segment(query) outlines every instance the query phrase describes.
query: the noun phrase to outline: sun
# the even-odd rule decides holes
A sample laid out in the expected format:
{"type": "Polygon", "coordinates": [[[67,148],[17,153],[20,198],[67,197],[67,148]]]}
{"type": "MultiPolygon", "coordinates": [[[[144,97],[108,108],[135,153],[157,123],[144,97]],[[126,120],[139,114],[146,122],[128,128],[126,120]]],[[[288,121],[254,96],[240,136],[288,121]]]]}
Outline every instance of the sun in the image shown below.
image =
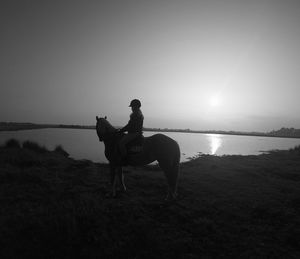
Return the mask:
{"type": "Polygon", "coordinates": [[[215,95],[211,96],[211,97],[209,101],[209,103],[211,107],[215,107],[220,106],[221,102],[220,96],[218,95],[215,95]]]}

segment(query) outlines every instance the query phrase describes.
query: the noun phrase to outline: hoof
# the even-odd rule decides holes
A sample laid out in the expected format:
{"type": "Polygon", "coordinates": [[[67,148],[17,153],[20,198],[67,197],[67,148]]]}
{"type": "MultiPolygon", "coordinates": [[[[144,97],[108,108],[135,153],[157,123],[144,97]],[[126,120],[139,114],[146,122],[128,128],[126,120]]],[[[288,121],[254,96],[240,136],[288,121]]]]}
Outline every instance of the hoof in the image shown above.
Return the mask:
{"type": "Polygon", "coordinates": [[[169,202],[172,201],[176,201],[177,199],[177,194],[172,194],[168,193],[165,199],[165,201],[169,202]]]}
{"type": "Polygon", "coordinates": [[[108,193],[104,196],[107,198],[116,198],[117,196],[117,194],[115,193],[110,192],[112,193],[108,193]]]}

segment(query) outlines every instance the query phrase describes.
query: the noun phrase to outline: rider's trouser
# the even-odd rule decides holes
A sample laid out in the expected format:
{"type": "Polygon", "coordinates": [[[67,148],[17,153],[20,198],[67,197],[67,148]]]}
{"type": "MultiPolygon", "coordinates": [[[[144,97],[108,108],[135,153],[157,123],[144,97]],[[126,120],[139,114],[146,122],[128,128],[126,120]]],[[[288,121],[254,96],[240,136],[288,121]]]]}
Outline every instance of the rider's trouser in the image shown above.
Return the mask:
{"type": "Polygon", "coordinates": [[[119,146],[122,158],[123,156],[124,158],[127,154],[126,145],[127,144],[133,140],[141,134],[139,133],[129,133],[125,135],[120,141],[119,146]]]}

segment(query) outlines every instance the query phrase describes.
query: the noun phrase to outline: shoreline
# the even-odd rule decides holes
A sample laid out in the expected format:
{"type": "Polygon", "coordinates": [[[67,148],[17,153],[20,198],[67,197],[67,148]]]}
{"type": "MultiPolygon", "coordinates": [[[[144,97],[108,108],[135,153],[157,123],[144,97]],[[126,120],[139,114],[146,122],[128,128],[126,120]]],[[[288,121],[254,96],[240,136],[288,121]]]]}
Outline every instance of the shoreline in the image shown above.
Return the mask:
{"type": "MultiPolygon", "coordinates": [[[[172,129],[166,129],[148,128],[144,128],[143,131],[148,132],[168,132],[183,133],[206,134],[214,134],[227,135],[242,136],[265,137],[284,138],[288,138],[299,139],[300,136],[280,135],[258,132],[238,132],[234,131],[204,130],[206,131],[198,130],[194,130],[172,129]]],[[[95,126],[70,125],[43,124],[23,123],[0,123],[0,131],[19,131],[23,130],[44,129],[50,128],[65,129],[86,129],[95,130],[95,126]]]]}

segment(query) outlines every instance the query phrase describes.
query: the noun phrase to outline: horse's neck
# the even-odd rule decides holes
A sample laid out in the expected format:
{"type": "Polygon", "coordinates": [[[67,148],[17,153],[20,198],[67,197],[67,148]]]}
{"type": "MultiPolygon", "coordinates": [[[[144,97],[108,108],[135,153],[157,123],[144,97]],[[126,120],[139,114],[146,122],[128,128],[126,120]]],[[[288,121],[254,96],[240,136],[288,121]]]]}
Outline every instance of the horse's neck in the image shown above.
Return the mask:
{"type": "Polygon", "coordinates": [[[107,133],[113,133],[117,131],[117,129],[112,126],[108,121],[106,121],[106,125],[107,133]]]}
{"type": "Polygon", "coordinates": [[[109,155],[110,156],[114,156],[117,148],[118,148],[119,143],[120,139],[120,135],[119,137],[115,132],[110,132],[111,136],[103,140],[105,141],[103,141],[105,148],[105,153],[109,155]]]}
{"type": "Polygon", "coordinates": [[[105,145],[108,146],[115,145],[116,141],[118,141],[118,139],[115,134],[116,134],[117,130],[117,129],[112,126],[109,122],[106,122],[106,135],[111,136],[107,138],[104,142],[105,145]]]}

